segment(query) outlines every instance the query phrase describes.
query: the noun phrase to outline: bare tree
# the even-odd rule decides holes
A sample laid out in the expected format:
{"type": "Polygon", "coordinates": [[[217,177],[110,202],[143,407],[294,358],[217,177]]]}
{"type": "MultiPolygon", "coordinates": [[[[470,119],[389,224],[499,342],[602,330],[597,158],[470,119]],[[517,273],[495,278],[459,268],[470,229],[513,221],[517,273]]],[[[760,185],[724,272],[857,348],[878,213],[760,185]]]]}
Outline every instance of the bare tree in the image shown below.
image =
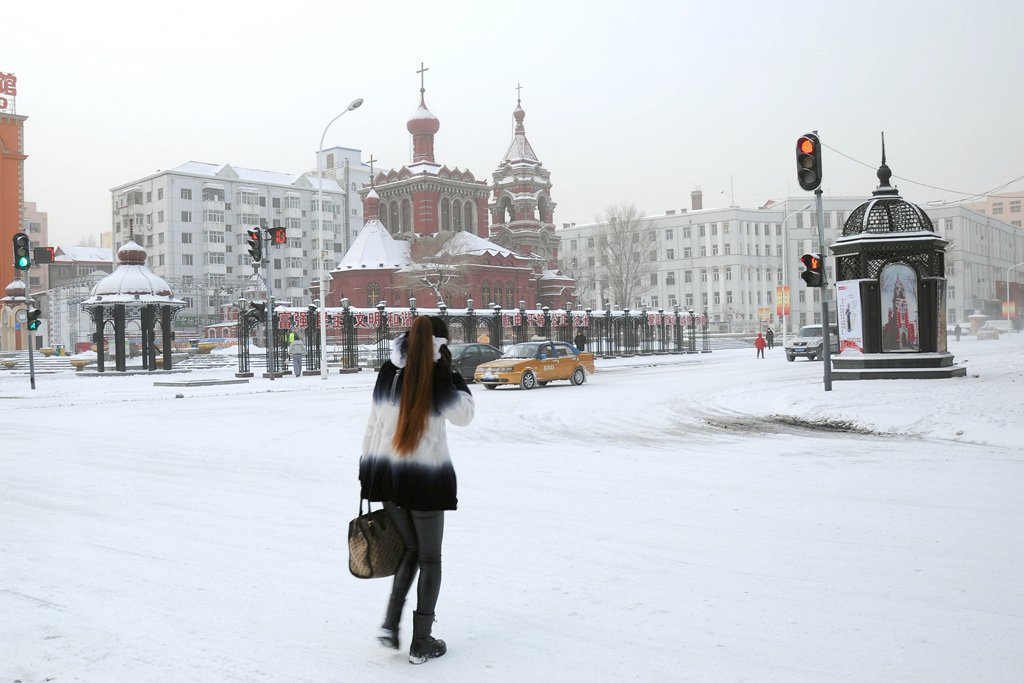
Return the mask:
{"type": "Polygon", "coordinates": [[[595,219],[600,224],[596,232],[596,251],[599,279],[606,283],[607,289],[604,294],[608,300],[621,307],[633,307],[638,297],[642,296],[650,287],[652,274],[657,273],[657,242],[651,239],[654,233],[652,224],[634,204],[624,203],[607,207],[603,215],[595,219]]]}
{"type": "Polygon", "coordinates": [[[76,246],[87,247],[96,247],[98,246],[96,238],[93,234],[89,234],[80,238],[76,246]]]}
{"type": "Polygon", "coordinates": [[[456,234],[445,232],[427,238],[423,238],[415,245],[413,262],[396,273],[396,279],[402,286],[414,290],[424,288],[434,293],[439,301],[452,302],[456,297],[461,298],[469,295],[470,283],[468,275],[468,257],[471,253],[464,245],[451,243],[456,234]]]}

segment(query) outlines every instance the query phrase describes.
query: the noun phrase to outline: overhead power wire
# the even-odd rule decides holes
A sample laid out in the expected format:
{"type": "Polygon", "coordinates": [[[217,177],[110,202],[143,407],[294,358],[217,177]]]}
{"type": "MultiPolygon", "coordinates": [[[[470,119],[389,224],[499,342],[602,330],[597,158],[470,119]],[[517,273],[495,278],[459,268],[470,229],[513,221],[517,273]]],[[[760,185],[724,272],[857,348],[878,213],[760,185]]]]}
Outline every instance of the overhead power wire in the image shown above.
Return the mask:
{"type": "MultiPolygon", "coordinates": [[[[891,177],[897,179],[916,185],[954,194],[964,195],[965,199],[958,201],[963,201],[975,198],[985,197],[998,192],[1003,189],[1011,185],[1024,179],[1024,174],[990,190],[980,193],[970,193],[936,186],[919,182],[902,176],[894,175],[891,177]]],[[[822,146],[856,163],[871,169],[877,168],[872,165],[856,159],[829,145],[822,143],[822,146]]]]}

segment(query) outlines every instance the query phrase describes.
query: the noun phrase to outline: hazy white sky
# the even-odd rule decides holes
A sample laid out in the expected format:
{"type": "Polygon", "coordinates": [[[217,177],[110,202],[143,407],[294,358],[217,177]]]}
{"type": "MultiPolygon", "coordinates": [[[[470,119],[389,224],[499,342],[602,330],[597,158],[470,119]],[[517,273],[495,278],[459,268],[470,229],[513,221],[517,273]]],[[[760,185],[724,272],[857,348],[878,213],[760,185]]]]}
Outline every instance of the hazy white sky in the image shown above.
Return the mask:
{"type": "MultiPolygon", "coordinates": [[[[358,148],[380,160],[379,167],[398,167],[410,160],[405,122],[417,103],[420,61],[427,63],[427,104],[442,122],[434,144],[437,162],[468,169],[488,181],[511,138],[517,83],[521,83],[527,136],[552,176],[556,223],[590,221],[608,204],[629,200],[652,214],[689,206],[691,189],[702,187],[706,206],[728,205],[731,180],[736,204],[756,207],[769,198],[796,194],[794,147],[798,135],[817,128],[825,144],[877,167],[880,131],[885,130],[889,164],[896,176],[959,192],[985,192],[1024,174],[1024,10],[1017,0],[832,0],[825,2],[522,0],[511,2],[399,1],[101,2],[89,3],[22,2],[5,8],[0,48],[0,70],[18,76],[17,113],[27,115],[26,199],[49,213],[51,243],[68,244],[110,228],[110,187],[189,160],[296,173],[315,168],[315,152],[325,125],[356,96],[366,103],[333,125],[324,144],[358,148]]],[[[826,149],[823,189],[831,195],[864,195],[876,186],[875,172],[826,149]]],[[[961,195],[895,180],[906,198],[918,202],[960,199],[961,195]]]]}

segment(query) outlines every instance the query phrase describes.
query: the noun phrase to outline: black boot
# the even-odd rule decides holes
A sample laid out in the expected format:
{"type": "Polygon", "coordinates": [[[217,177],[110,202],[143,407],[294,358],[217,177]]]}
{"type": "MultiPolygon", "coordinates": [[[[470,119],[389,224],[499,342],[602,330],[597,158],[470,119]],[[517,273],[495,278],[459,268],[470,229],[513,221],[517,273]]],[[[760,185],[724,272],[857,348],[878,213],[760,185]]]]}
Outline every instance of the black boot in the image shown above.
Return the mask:
{"type": "Polygon", "coordinates": [[[434,619],[434,614],[423,614],[419,612],[413,612],[413,637],[410,649],[409,660],[412,664],[421,664],[432,658],[440,657],[446,653],[446,646],[443,640],[434,639],[431,635],[432,626],[434,619]]]}
{"type": "Polygon", "coordinates": [[[399,626],[402,610],[405,602],[404,597],[397,597],[393,594],[389,603],[384,624],[382,626],[378,639],[382,645],[391,649],[399,649],[399,626]]]}

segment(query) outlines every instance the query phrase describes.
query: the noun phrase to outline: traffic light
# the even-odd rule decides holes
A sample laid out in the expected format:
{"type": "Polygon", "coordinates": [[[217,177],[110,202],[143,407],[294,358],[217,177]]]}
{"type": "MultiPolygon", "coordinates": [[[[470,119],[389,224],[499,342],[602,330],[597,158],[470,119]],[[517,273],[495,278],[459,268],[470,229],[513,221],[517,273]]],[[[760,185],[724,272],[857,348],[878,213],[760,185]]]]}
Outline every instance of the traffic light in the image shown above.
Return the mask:
{"type": "Polygon", "coordinates": [[[54,247],[35,247],[33,251],[34,255],[34,260],[37,265],[46,264],[54,263],[54,247]]]}
{"type": "Polygon", "coordinates": [[[28,330],[35,330],[39,328],[41,324],[40,315],[41,317],[41,310],[34,308],[28,310],[27,316],[28,330]]]}
{"type": "Polygon", "coordinates": [[[20,232],[13,235],[14,265],[17,270],[26,271],[30,268],[31,264],[30,242],[28,235],[20,232]]]}
{"type": "Polygon", "coordinates": [[[275,226],[269,230],[271,244],[276,245],[285,245],[287,242],[286,229],[285,227],[275,226]]]}
{"type": "Polygon", "coordinates": [[[796,149],[796,156],[799,186],[806,191],[812,191],[817,189],[821,186],[822,176],[820,142],[816,134],[809,133],[798,138],[796,149]]]}
{"type": "Polygon", "coordinates": [[[254,264],[258,264],[262,262],[263,258],[263,252],[261,236],[259,228],[247,229],[247,241],[249,245],[249,253],[254,264]]]}
{"type": "Polygon", "coordinates": [[[249,314],[253,320],[259,323],[266,323],[266,312],[267,302],[254,302],[256,301],[250,303],[250,307],[249,314]]]}
{"type": "Polygon", "coordinates": [[[819,254],[806,254],[801,257],[801,261],[806,269],[801,275],[808,287],[819,287],[823,286],[824,280],[824,261],[819,254]]]}

